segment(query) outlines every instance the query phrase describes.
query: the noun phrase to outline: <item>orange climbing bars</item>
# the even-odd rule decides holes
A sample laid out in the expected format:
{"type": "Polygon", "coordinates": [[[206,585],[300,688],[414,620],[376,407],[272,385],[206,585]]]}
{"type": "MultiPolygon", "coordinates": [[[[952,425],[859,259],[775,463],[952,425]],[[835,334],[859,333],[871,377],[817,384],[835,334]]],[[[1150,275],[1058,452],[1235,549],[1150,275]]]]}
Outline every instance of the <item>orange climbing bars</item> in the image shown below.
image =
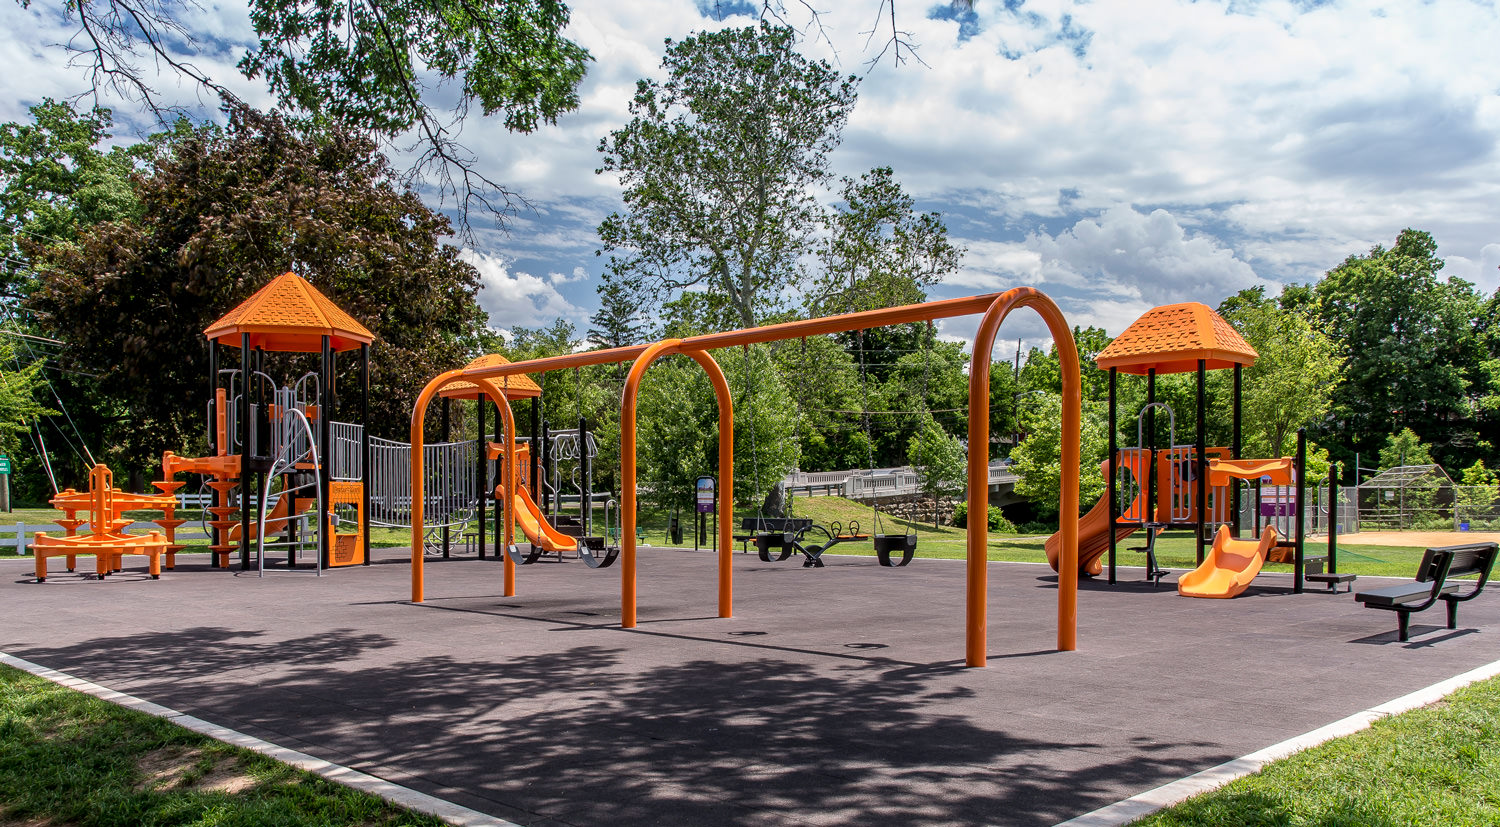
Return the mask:
{"type": "MultiPolygon", "coordinates": [[[[1019,287],[1002,293],[924,303],[617,348],[449,371],[430,380],[413,407],[410,436],[412,447],[412,601],[424,600],[423,497],[422,448],[426,410],[432,398],[454,382],[472,382],[502,408],[508,431],[502,463],[507,484],[514,484],[514,422],[497,381],[509,376],[591,365],[633,362],[622,400],[621,434],[622,466],[622,628],[636,626],[635,445],[635,398],[641,377],[653,361],[667,354],[685,354],[697,361],[711,378],[720,408],[720,554],[718,574],[719,615],[732,616],[732,568],[733,414],[727,384],[708,350],[984,313],[970,369],[969,513],[985,513],[988,501],[989,353],[1003,320],[1016,308],[1030,306],[1042,316],[1058,347],[1063,370],[1063,410],[1061,458],[1061,569],[1058,594],[1058,650],[1076,649],[1079,449],[1081,398],[1076,349],[1070,329],[1056,303],[1035,288],[1019,287]]],[[[976,667],[986,665],[987,539],[985,521],[971,521],[968,529],[965,664],[976,667]]],[[[505,595],[514,595],[514,567],[506,557],[505,595]]]]}

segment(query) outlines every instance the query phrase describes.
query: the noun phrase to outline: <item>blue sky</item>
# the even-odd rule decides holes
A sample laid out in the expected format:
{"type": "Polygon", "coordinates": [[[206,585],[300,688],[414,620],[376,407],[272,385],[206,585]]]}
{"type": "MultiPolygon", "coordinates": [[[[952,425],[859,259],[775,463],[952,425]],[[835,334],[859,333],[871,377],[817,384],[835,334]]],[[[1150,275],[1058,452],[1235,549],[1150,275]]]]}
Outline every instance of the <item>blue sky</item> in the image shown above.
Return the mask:
{"type": "MultiPolygon", "coordinates": [[[[944,212],[953,236],[969,249],[962,268],[934,292],[940,298],[1030,284],[1052,293],[1075,324],[1097,324],[1115,334],[1150,306],[1189,299],[1213,304],[1242,287],[1311,281],[1349,255],[1392,241],[1408,225],[1433,232],[1451,273],[1494,293],[1500,283],[1500,12],[1489,2],[1254,2],[977,0],[974,12],[955,12],[946,3],[900,3],[898,24],[919,47],[921,62],[866,64],[883,43],[865,36],[876,22],[879,0],[843,0],[822,12],[823,36],[806,39],[803,51],[863,77],[858,104],[832,161],[835,173],[855,176],[875,165],[890,165],[923,209],[944,212]]],[[[483,230],[468,255],[485,276],[481,300],[496,328],[543,325],[560,316],[586,329],[603,260],[595,256],[597,223],[620,204],[618,182],[595,174],[598,139],[623,123],[636,79],[658,76],[664,40],[708,28],[751,23],[750,3],[695,0],[574,1],[571,34],[596,56],[576,111],[529,137],[507,133],[498,123],[471,121],[464,136],[489,174],[529,198],[536,210],[518,215],[507,234],[483,230]]],[[[27,8],[0,3],[3,120],[19,120],[41,96],[65,97],[85,88],[82,70],[66,67],[57,46],[73,33],[48,1],[27,8]]],[[[193,27],[212,37],[198,66],[263,105],[266,96],[232,68],[251,36],[244,5],[225,0],[193,10],[193,27]]],[[[1042,337],[1040,324],[1018,317],[1001,337],[1042,337]]],[[[192,103],[193,91],[164,78],[159,90],[192,103]]],[[[787,21],[807,27],[802,4],[787,0],[787,21]]],[[[967,339],[973,323],[944,324],[943,335],[967,339]]]]}

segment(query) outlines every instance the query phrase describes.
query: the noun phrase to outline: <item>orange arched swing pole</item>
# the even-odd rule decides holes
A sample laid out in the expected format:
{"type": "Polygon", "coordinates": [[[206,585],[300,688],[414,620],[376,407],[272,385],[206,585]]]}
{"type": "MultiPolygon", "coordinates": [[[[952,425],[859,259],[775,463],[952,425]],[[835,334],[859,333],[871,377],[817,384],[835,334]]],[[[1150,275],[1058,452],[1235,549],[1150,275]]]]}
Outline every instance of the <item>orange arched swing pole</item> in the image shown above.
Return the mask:
{"type": "MultiPolygon", "coordinates": [[[[989,372],[993,344],[1002,322],[1014,308],[1032,306],[1045,321],[1056,345],[1062,376],[1062,407],[1060,472],[1062,489],[1059,510],[1063,546],[1059,566],[1057,647],[1062,652],[1076,649],[1078,554],[1078,501],[1081,412],[1081,381],[1075,341],[1059,308],[1049,297],[1033,288],[1025,287],[1005,291],[986,311],[975,337],[969,379],[968,514],[981,516],[988,512],[989,372]]],[[[970,519],[967,525],[966,666],[983,667],[987,659],[987,519],[970,519]]]]}
{"type": "MultiPolygon", "coordinates": [[[[1060,507],[1065,574],[1060,575],[1058,605],[1058,649],[1065,651],[1076,649],[1077,587],[1077,515],[1081,390],[1075,343],[1060,309],[1042,292],[1029,287],[994,293],[704,335],[650,344],[576,353],[458,371],[459,376],[473,381],[581,366],[635,361],[622,405],[622,558],[622,627],[635,626],[635,404],[639,381],[649,363],[668,353],[694,353],[729,347],[984,313],[971,367],[970,386],[969,513],[986,513],[988,506],[988,371],[991,349],[1001,321],[1015,307],[1032,306],[1041,314],[1057,344],[1063,377],[1062,492],[1060,507]]],[[[966,599],[966,662],[971,666],[985,665],[987,574],[984,521],[969,524],[966,599]]],[[[728,596],[721,550],[721,615],[728,596]]],[[[731,517],[721,517],[721,535],[732,538],[731,517]]],[[[721,500],[721,515],[733,510],[721,500]]],[[[414,557],[421,546],[414,534],[414,557]]],[[[732,480],[732,467],[720,471],[732,480]]],[[[729,548],[730,542],[721,541],[721,549],[729,548]]],[[[725,456],[721,429],[721,457],[725,456]]]]}
{"type": "MultiPolygon", "coordinates": [[[[637,504],[636,418],[639,384],[652,363],[663,356],[682,352],[680,339],[666,339],[644,348],[635,360],[627,377],[622,397],[620,434],[622,471],[621,522],[621,628],[634,628],[637,624],[636,508],[637,504]]],[[[718,586],[719,617],[732,617],[733,481],[733,414],[732,399],[725,376],[713,357],[704,351],[690,351],[685,354],[702,366],[714,388],[720,414],[719,459],[720,472],[718,586]]]]}
{"type": "MultiPolygon", "coordinates": [[[[514,529],[511,505],[514,501],[515,425],[513,413],[503,393],[489,379],[482,377],[463,377],[463,370],[451,370],[437,376],[425,386],[414,404],[410,427],[412,535],[411,556],[411,602],[424,602],[425,568],[424,530],[425,508],[424,426],[427,407],[438,392],[448,385],[466,378],[495,400],[504,421],[506,446],[502,453],[502,472],[506,481],[507,495],[502,542],[507,546],[512,542],[514,529]]],[[[504,596],[514,596],[516,573],[514,561],[503,552],[504,596]]]]}

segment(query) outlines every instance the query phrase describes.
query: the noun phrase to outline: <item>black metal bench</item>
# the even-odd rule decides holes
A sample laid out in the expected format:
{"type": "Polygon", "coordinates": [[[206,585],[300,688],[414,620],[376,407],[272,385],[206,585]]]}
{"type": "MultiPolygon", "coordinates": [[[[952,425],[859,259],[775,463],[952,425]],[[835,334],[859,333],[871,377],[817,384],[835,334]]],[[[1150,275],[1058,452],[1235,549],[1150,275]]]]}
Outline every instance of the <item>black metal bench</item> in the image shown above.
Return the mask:
{"type": "Polygon", "coordinates": [[[1455,630],[1457,604],[1477,597],[1484,589],[1495,562],[1497,544],[1492,542],[1427,549],[1414,582],[1356,593],[1355,600],[1370,608],[1394,611],[1398,613],[1398,640],[1407,642],[1410,615],[1428,609],[1441,599],[1447,604],[1447,628],[1455,630]],[[1471,589],[1460,591],[1463,584],[1450,581],[1454,578],[1478,574],[1471,589]]]}

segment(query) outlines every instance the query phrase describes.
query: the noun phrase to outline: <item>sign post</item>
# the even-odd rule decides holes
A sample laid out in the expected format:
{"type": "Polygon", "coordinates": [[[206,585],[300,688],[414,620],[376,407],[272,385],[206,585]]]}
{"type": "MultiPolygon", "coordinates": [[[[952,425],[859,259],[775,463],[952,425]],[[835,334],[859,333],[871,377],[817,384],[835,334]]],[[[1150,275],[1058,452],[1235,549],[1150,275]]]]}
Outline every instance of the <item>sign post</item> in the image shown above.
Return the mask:
{"type": "Polygon", "coordinates": [[[704,532],[707,515],[714,514],[714,533],[710,536],[714,537],[714,550],[716,550],[717,535],[716,486],[716,481],[714,477],[705,475],[697,478],[695,482],[695,510],[696,514],[695,529],[695,551],[699,549],[700,539],[704,532]]]}
{"type": "Polygon", "coordinates": [[[8,456],[0,455],[0,510],[6,513],[12,512],[9,479],[11,472],[11,462],[8,456]]]}

